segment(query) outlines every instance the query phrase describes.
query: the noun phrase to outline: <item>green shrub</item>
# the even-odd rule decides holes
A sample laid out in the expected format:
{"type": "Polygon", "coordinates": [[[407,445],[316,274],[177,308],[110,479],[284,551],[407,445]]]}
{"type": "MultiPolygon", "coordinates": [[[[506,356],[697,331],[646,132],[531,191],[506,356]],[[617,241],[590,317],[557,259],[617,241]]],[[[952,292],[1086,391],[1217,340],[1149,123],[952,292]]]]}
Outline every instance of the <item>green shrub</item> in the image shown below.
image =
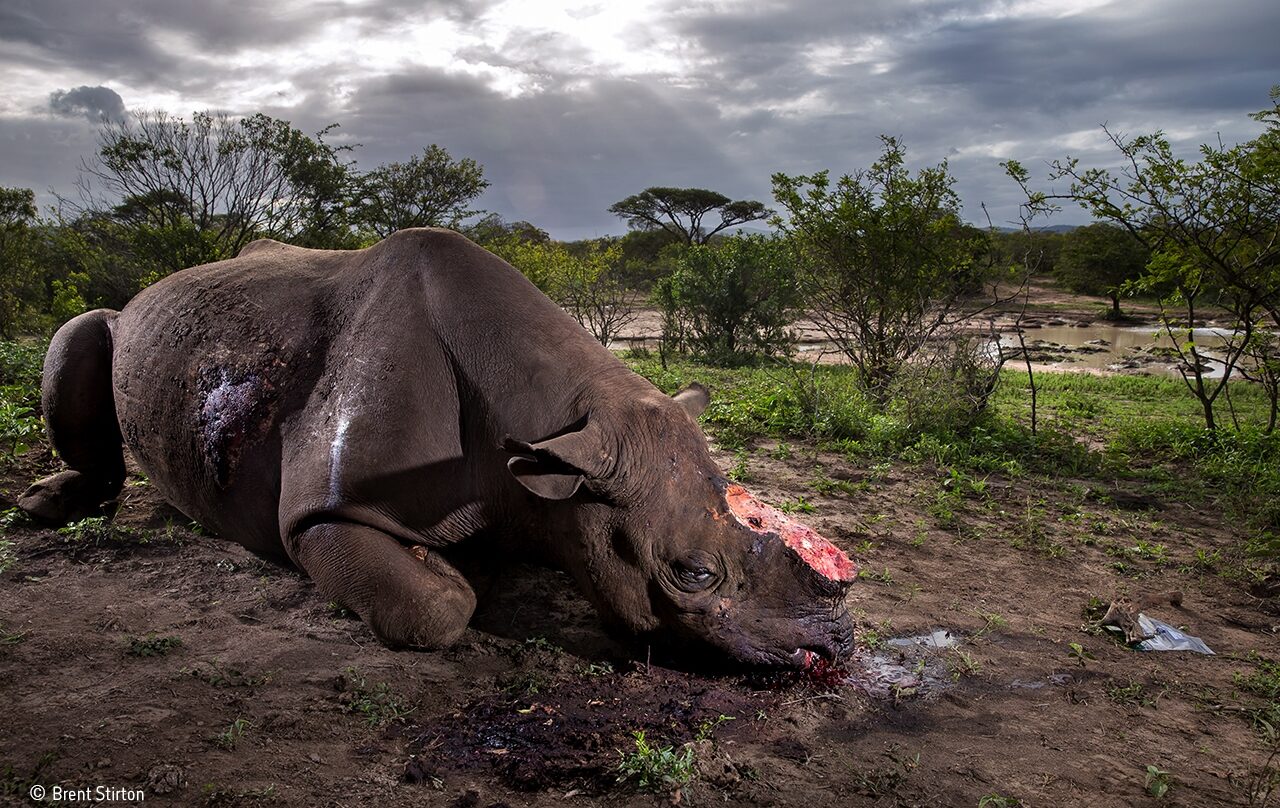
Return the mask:
{"type": "Polygon", "coordinates": [[[0,341],[0,399],[8,401],[21,401],[32,403],[38,400],[44,356],[47,348],[46,344],[38,342],[14,341],[0,341]]]}
{"type": "Polygon", "coordinates": [[[641,790],[660,792],[674,791],[687,784],[692,779],[695,753],[692,746],[685,745],[678,751],[671,745],[661,747],[651,744],[642,730],[635,730],[633,734],[635,749],[628,753],[620,753],[622,758],[618,767],[618,782],[632,782],[641,790]]]}
{"type": "Polygon", "coordinates": [[[686,343],[695,354],[716,363],[730,365],[758,356],[785,352],[793,340],[787,329],[800,302],[792,260],[785,242],[761,236],[732,237],[716,244],[691,246],[680,258],[672,274],[657,283],[656,299],[664,313],[664,344],[686,343]]]}
{"type": "Polygon", "coordinates": [[[43,434],[43,426],[30,407],[6,401],[0,400],[0,450],[5,458],[10,460],[27,451],[30,446],[39,441],[43,434]]]}
{"type": "Polygon", "coordinates": [[[161,636],[154,634],[149,634],[144,637],[134,636],[129,638],[125,651],[126,655],[142,658],[166,656],[169,652],[181,646],[183,641],[178,636],[161,636]]]}

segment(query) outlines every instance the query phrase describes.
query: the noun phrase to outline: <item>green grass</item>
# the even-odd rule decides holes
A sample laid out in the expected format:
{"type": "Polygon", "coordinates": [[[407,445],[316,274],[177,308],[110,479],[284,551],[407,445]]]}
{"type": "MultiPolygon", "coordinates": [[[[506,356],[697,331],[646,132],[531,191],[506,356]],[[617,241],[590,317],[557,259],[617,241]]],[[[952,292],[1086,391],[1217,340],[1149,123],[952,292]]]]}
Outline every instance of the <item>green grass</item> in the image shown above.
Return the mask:
{"type": "MultiPolygon", "coordinates": [[[[736,453],[735,479],[750,479],[747,457],[759,440],[806,441],[843,454],[853,463],[872,468],[891,462],[940,466],[948,475],[928,506],[939,527],[950,530],[965,500],[983,498],[984,477],[993,473],[1015,478],[1037,475],[1063,480],[1092,479],[1109,486],[1119,482],[1143,495],[1214,509],[1242,529],[1243,538],[1229,560],[1204,553],[1202,566],[1254,582],[1280,575],[1280,434],[1264,435],[1268,404],[1259,387],[1243,381],[1231,383],[1234,420],[1220,397],[1217,434],[1206,431],[1200,406],[1180,379],[1154,376],[1101,376],[1079,373],[1038,373],[1037,435],[1030,431],[1030,396],[1025,372],[1006,368],[987,412],[963,432],[946,428],[945,419],[933,424],[912,424],[894,404],[879,412],[857,389],[855,371],[848,366],[823,366],[800,373],[779,364],[725,369],[685,360],[670,361],[665,370],[654,358],[641,356],[623,359],[667,393],[695,380],[710,387],[713,400],[701,420],[717,444],[736,453]]],[[[1155,545],[1136,549],[1136,557],[1159,563],[1163,548],[1155,545]]],[[[836,493],[836,486],[819,475],[814,489],[823,494],[836,493]]]]}
{"type": "Polygon", "coordinates": [[[1263,657],[1255,652],[1251,652],[1246,659],[1255,665],[1254,670],[1246,673],[1236,673],[1234,677],[1236,687],[1272,702],[1280,701],[1280,663],[1263,657]]]}
{"type": "MultiPolygon", "coordinates": [[[[984,477],[994,474],[1017,478],[1036,474],[1074,484],[1076,479],[1097,480],[1108,486],[1120,482],[1144,495],[1213,510],[1240,528],[1241,542],[1222,557],[1205,548],[1197,564],[1203,570],[1238,577],[1249,583],[1269,580],[1280,572],[1280,434],[1263,435],[1268,406],[1260,389],[1244,381],[1232,382],[1233,419],[1220,398],[1218,433],[1205,431],[1200,406],[1180,379],[1154,376],[1099,376],[1081,373],[1037,373],[1039,430],[1030,432],[1030,398],[1026,374],[1007,367],[984,415],[959,431],[944,418],[913,424],[897,402],[880,411],[859,391],[855,369],[847,366],[809,366],[769,363],[726,369],[677,358],[664,369],[655,356],[640,355],[623,359],[667,393],[696,380],[710,387],[713,400],[701,420],[716,443],[736,454],[730,477],[749,482],[753,452],[758,441],[777,441],[774,458],[794,457],[793,441],[837,452],[872,473],[863,482],[833,481],[818,471],[813,490],[823,495],[850,494],[877,484],[890,463],[937,466],[946,474],[928,507],[940,529],[960,528],[958,517],[970,500],[984,500],[984,477]]],[[[0,342],[0,460],[42,441],[40,422],[35,416],[44,346],[38,342],[0,342]]],[[[132,539],[127,530],[93,518],[60,530],[63,541],[96,544],[132,539]]],[[[812,504],[800,497],[785,506],[806,513],[812,504]]],[[[1141,549],[1138,558],[1159,562],[1141,549]]]]}
{"type": "Polygon", "coordinates": [[[234,751],[247,732],[256,725],[241,717],[237,717],[226,730],[214,736],[212,740],[219,747],[228,751],[234,751]]]}
{"type": "Polygon", "coordinates": [[[150,533],[116,523],[111,517],[105,516],[85,518],[57,529],[56,532],[65,544],[98,547],[148,544],[155,538],[164,538],[170,540],[177,540],[177,536],[172,529],[162,532],[150,533]]]}
{"type": "Polygon", "coordinates": [[[385,683],[370,683],[364,673],[354,666],[344,669],[343,682],[344,691],[340,698],[346,711],[361,716],[370,727],[378,727],[389,723],[401,721],[416,709],[407,704],[391,690],[390,686],[385,683]]]}

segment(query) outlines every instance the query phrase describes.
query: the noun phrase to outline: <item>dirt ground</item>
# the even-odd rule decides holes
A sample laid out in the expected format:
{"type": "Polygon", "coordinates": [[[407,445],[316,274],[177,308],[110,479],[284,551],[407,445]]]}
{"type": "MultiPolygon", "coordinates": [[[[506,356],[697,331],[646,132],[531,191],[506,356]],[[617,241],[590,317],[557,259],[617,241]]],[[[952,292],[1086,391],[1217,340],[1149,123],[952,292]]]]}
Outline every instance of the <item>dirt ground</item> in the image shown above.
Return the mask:
{"type": "MultiPolygon", "coordinates": [[[[1234,676],[1254,671],[1248,652],[1277,657],[1278,603],[1252,597],[1240,583],[1194,568],[1192,551],[1225,548],[1238,538],[1212,514],[1089,481],[988,478],[982,490],[949,494],[938,471],[898,465],[864,468],[838,456],[766,444],[751,456],[747,486],[775,504],[804,497],[815,509],[802,518],[853,554],[868,575],[850,593],[863,647],[843,672],[817,677],[689,674],[630,657],[603,634],[591,610],[560,573],[524,567],[502,573],[459,647],[442,653],[393,652],[380,646],[360,622],[332,607],[297,572],[260,560],[232,542],[196,533],[139,478],[126,487],[113,536],[76,538],[19,524],[6,530],[18,557],[0,579],[0,804],[28,805],[32,785],[141,789],[147,804],[332,806],[657,805],[673,801],[616,782],[621,751],[634,750],[633,730],[664,746],[695,740],[696,776],[675,798],[683,804],[978,806],[1048,806],[1157,804],[1147,791],[1147,766],[1157,766],[1172,785],[1163,805],[1246,804],[1268,759],[1243,712],[1234,676]],[[1136,652],[1090,630],[1083,611],[1092,598],[1152,595],[1181,590],[1182,606],[1157,603],[1146,612],[1203,638],[1218,655],[1136,652]],[[946,628],[961,644],[951,649],[895,648],[884,640],[925,634],[946,628]],[[894,684],[874,677],[897,663],[906,674],[894,684]],[[1158,543],[1165,553],[1133,552],[1158,543]]],[[[0,476],[1,507],[53,464],[38,449],[0,476]]]]}

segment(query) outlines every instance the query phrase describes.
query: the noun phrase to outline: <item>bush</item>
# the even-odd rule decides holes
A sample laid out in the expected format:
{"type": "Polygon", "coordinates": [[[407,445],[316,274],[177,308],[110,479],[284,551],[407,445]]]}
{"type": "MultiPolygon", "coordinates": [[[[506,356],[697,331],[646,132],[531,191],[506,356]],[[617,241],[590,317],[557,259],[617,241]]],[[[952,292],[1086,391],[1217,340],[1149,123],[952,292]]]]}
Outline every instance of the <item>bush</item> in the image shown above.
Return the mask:
{"type": "Polygon", "coordinates": [[[563,308],[602,344],[607,346],[636,318],[627,291],[619,279],[618,268],[621,262],[621,246],[601,240],[580,243],[574,251],[561,242],[531,240],[518,235],[511,235],[494,240],[487,245],[488,249],[511,264],[551,299],[563,308]]]}
{"type": "Polygon", "coordinates": [[[694,245],[684,253],[672,274],[658,283],[656,297],[664,316],[663,344],[686,346],[699,356],[718,364],[736,364],[757,356],[785,353],[794,339],[786,328],[793,320],[799,299],[790,251],[782,240],[759,236],[734,237],[712,245],[694,245]]]}
{"type": "MultiPolygon", "coordinates": [[[[43,361],[47,347],[44,343],[28,342],[0,341],[0,387],[17,387],[35,391],[37,400],[41,380],[43,361]]],[[[16,400],[10,395],[6,394],[3,399],[11,401],[16,400]]]]}
{"type": "Polygon", "coordinates": [[[1003,361],[986,340],[970,336],[957,336],[931,350],[925,360],[907,365],[899,370],[891,385],[891,395],[887,404],[888,411],[901,413],[902,420],[916,433],[930,432],[956,434],[964,434],[982,418],[999,381],[1003,361]]]}
{"type": "Polygon", "coordinates": [[[773,175],[774,196],[788,216],[774,221],[795,244],[806,300],[820,329],[860,371],[860,385],[883,406],[890,401],[897,376],[918,360],[933,363],[932,349],[941,337],[951,337],[958,324],[998,302],[987,234],[961,222],[960,201],[946,163],[920,170],[914,177],[906,167],[906,150],[895,138],[883,137],[884,151],[871,167],[832,181],[827,170],[806,176],[773,175]],[[992,281],[988,295],[976,294],[992,281]]]}

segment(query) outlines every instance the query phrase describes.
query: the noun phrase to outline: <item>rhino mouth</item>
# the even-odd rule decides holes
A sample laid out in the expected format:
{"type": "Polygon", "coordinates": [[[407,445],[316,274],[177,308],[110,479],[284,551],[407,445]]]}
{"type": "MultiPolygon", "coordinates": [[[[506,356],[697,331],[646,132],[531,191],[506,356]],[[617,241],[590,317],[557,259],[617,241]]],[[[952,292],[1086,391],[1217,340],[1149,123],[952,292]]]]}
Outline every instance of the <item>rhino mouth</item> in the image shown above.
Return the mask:
{"type": "Polygon", "coordinates": [[[806,632],[808,636],[794,646],[771,650],[753,649],[737,656],[742,662],[758,666],[804,670],[811,669],[820,662],[835,664],[849,657],[853,649],[853,631],[846,613],[824,625],[822,630],[806,632]]]}

